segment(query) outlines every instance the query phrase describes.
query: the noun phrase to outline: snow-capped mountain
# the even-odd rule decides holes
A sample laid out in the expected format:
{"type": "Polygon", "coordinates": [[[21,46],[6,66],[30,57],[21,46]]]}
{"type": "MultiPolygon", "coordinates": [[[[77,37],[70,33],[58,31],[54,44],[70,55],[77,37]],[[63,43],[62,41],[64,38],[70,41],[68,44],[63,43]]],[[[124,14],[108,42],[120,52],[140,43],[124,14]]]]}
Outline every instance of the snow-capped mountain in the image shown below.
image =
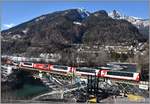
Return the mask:
{"type": "Polygon", "coordinates": [[[139,29],[139,32],[145,36],[145,38],[148,38],[149,36],[149,31],[150,21],[147,19],[143,19],[138,17],[132,16],[128,16],[121,13],[118,11],[114,10],[111,12],[107,14],[114,19],[124,19],[131,23],[139,29]]]}
{"type": "Polygon", "coordinates": [[[91,14],[85,9],[79,8],[77,9],[79,13],[81,16],[81,18],[85,18],[89,16],[91,14]]]}
{"type": "Polygon", "coordinates": [[[131,16],[127,16],[119,12],[120,11],[113,10],[112,12],[108,13],[109,16],[115,19],[124,19],[130,22],[138,28],[149,26],[149,20],[148,19],[144,19],[137,17],[131,16]]]}

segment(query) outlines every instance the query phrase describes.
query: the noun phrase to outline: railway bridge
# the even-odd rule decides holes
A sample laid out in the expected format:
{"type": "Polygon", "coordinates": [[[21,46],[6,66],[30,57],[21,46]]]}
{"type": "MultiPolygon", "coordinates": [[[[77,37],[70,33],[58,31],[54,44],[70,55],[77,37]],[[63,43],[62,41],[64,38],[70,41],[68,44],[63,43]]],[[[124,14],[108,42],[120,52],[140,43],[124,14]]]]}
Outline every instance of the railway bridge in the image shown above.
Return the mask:
{"type": "MultiPolygon", "coordinates": [[[[55,89],[51,92],[49,92],[45,94],[40,95],[32,99],[33,100],[35,100],[41,97],[54,94],[61,94],[61,98],[63,98],[63,94],[66,93],[79,89],[87,87],[88,86],[84,86],[76,87],[78,86],[72,87],[70,89],[69,86],[73,86],[74,82],[74,77],[66,75],[61,74],[59,73],[42,70],[36,70],[33,68],[10,66],[8,66],[12,68],[8,68],[7,66],[1,66],[1,68],[8,70],[12,69],[12,71],[15,70],[22,70],[29,71],[33,72],[33,76],[36,78],[40,78],[45,84],[45,85],[50,86],[48,87],[55,89]],[[68,87],[69,89],[63,89],[64,87],[64,82],[68,82],[68,86],[66,88],[68,87]],[[49,82],[50,80],[53,84],[54,82],[55,87],[50,85],[49,82]],[[48,79],[47,79],[42,76],[48,76],[48,79]]],[[[110,93],[115,93],[116,90],[112,90],[118,88],[120,92],[120,94],[126,94],[130,93],[143,96],[146,97],[148,97],[149,93],[149,83],[148,81],[132,82],[133,81],[118,80],[110,79],[98,78],[99,80],[98,84],[101,89],[106,89],[107,92],[107,88],[112,89],[111,91],[113,91],[110,93]]],[[[82,79],[87,80],[87,78],[85,77],[79,76],[77,77],[82,79]]]]}

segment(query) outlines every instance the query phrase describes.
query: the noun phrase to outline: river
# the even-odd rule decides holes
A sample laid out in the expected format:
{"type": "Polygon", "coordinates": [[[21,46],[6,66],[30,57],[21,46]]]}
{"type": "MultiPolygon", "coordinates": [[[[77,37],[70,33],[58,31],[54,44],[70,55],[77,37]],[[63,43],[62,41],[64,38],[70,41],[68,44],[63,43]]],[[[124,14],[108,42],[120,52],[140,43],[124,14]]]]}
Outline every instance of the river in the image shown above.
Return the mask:
{"type": "Polygon", "coordinates": [[[47,87],[38,79],[33,78],[31,73],[22,71],[17,71],[19,72],[15,72],[10,76],[8,81],[4,83],[1,83],[1,93],[2,103],[3,101],[7,102],[9,100],[23,100],[32,99],[32,97],[34,97],[43,93],[50,92],[48,91],[52,90],[47,87]]]}

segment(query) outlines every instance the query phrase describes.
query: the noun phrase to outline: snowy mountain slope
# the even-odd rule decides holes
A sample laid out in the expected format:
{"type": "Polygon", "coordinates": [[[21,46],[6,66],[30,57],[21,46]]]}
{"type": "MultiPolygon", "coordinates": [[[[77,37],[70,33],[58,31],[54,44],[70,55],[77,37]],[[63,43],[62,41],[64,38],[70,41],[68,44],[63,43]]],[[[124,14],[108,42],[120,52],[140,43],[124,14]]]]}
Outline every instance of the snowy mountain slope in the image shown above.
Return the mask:
{"type": "Polygon", "coordinates": [[[137,28],[149,26],[149,20],[147,19],[143,19],[138,17],[132,16],[127,16],[115,10],[111,11],[113,12],[108,13],[109,16],[115,19],[124,19],[130,22],[136,26],[137,28]]]}
{"type": "Polygon", "coordinates": [[[143,34],[143,36],[144,34],[147,39],[149,35],[149,31],[150,21],[147,19],[143,19],[138,17],[132,16],[128,16],[121,13],[118,11],[114,10],[111,12],[107,14],[114,19],[124,19],[131,23],[139,29],[139,32],[143,34]]]}

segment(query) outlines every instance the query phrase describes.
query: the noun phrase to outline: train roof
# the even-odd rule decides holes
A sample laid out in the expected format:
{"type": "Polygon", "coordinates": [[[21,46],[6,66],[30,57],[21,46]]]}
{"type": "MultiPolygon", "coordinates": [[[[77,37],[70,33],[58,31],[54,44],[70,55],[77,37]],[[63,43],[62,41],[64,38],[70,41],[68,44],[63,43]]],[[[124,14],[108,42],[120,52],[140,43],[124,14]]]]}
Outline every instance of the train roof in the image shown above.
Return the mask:
{"type": "Polygon", "coordinates": [[[107,67],[103,66],[99,68],[101,69],[105,69],[112,70],[114,68],[110,67],[107,67]]]}
{"type": "Polygon", "coordinates": [[[85,70],[83,69],[93,70],[97,70],[97,68],[87,67],[77,67],[77,69],[82,69],[85,70]]]}
{"type": "Polygon", "coordinates": [[[136,65],[138,63],[132,63],[122,62],[124,63],[120,62],[111,62],[107,63],[107,65],[112,64],[110,65],[115,64],[121,64],[119,65],[123,64],[122,65],[126,64],[131,65],[136,65]]]}

